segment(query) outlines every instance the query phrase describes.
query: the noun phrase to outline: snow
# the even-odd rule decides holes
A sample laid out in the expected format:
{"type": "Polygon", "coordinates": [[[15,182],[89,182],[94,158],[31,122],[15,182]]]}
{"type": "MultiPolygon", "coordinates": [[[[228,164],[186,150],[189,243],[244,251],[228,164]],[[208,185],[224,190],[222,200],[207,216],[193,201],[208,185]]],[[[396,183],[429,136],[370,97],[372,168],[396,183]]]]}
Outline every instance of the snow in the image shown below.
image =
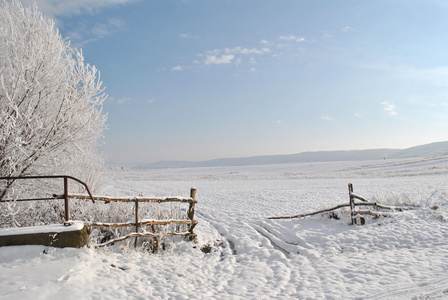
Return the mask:
{"type": "Polygon", "coordinates": [[[179,242],[171,248],[158,254],[154,254],[121,245],[103,248],[61,249],[39,246],[0,247],[0,299],[117,299],[344,299],[448,299],[448,184],[448,157],[427,159],[324,163],[307,163],[284,165],[118,171],[110,172],[102,194],[113,196],[136,195],[155,196],[178,195],[188,197],[191,185],[197,188],[196,218],[199,222],[195,229],[199,243],[179,242]],[[338,210],[339,220],[320,215],[299,219],[271,220],[267,217],[295,215],[348,203],[349,198],[347,185],[353,183],[354,193],[370,200],[389,205],[407,205],[408,210],[384,213],[385,217],[367,220],[365,226],[350,226],[348,214],[338,210]],[[212,246],[209,254],[199,250],[204,245],[212,246]]]}
{"type": "Polygon", "coordinates": [[[63,224],[54,224],[43,226],[24,227],[8,228],[0,228],[0,236],[4,236],[20,234],[48,233],[58,233],[62,232],[75,231],[83,229],[85,223],[78,221],[72,221],[68,227],[63,224]]]}

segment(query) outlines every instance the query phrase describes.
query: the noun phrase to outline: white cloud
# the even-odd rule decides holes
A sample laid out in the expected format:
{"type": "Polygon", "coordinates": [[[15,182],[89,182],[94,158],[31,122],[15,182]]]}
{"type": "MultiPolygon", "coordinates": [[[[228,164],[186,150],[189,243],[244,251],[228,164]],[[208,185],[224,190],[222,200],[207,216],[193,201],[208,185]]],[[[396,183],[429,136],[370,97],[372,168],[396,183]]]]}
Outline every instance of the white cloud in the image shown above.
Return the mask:
{"type": "Polygon", "coordinates": [[[268,53],[271,51],[269,48],[264,48],[260,49],[254,48],[249,48],[237,46],[237,47],[232,48],[216,49],[209,51],[206,52],[211,53],[212,53],[217,55],[222,53],[238,55],[239,54],[243,55],[258,54],[260,55],[268,53]]]}
{"type": "Polygon", "coordinates": [[[357,118],[362,118],[362,115],[358,113],[356,113],[353,115],[357,118]]]}
{"type": "Polygon", "coordinates": [[[395,104],[387,102],[381,102],[381,105],[383,105],[383,109],[389,113],[389,115],[394,116],[398,114],[395,110],[396,108],[395,104]]]}
{"type": "MultiPolygon", "coordinates": [[[[140,102],[130,97],[123,97],[116,99],[113,97],[108,97],[108,101],[109,103],[113,103],[118,105],[122,105],[135,103],[140,102]]],[[[141,103],[151,104],[157,101],[156,100],[155,98],[151,98],[141,103]]]]}
{"type": "Polygon", "coordinates": [[[230,54],[224,54],[219,57],[215,55],[208,55],[204,61],[204,63],[208,65],[213,64],[227,64],[231,62],[235,57],[234,55],[230,54]]]}
{"type": "Polygon", "coordinates": [[[353,28],[349,26],[346,26],[342,28],[342,31],[345,32],[351,32],[355,30],[353,28]]]}
{"type": "Polygon", "coordinates": [[[269,47],[273,45],[275,43],[270,42],[267,40],[264,39],[259,42],[266,47],[269,47]]]}
{"type": "Polygon", "coordinates": [[[104,8],[118,5],[125,4],[135,1],[136,0],[97,0],[93,1],[89,0],[21,0],[21,3],[25,6],[32,6],[35,1],[39,9],[45,16],[55,19],[59,16],[67,16],[79,14],[84,13],[94,13],[104,8]]]}
{"type": "Polygon", "coordinates": [[[123,97],[116,99],[113,97],[108,97],[108,102],[113,103],[120,104],[118,105],[129,103],[133,101],[130,97],[123,97]]]}
{"type": "Polygon", "coordinates": [[[271,52],[270,48],[264,48],[260,49],[237,46],[233,48],[226,48],[220,49],[208,50],[203,54],[198,54],[198,57],[204,57],[203,61],[206,65],[217,64],[224,64],[233,63],[237,65],[241,64],[244,56],[249,58],[249,63],[254,64],[255,60],[252,55],[263,55],[271,52]]]}
{"type": "Polygon", "coordinates": [[[183,67],[181,66],[174,66],[176,67],[172,67],[171,70],[174,71],[182,71],[183,69],[183,67]]]}
{"type": "Polygon", "coordinates": [[[327,115],[323,116],[319,118],[326,121],[334,121],[335,119],[327,115]]]}
{"type": "Polygon", "coordinates": [[[84,25],[80,23],[79,27],[67,33],[73,43],[75,47],[80,47],[90,42],[97,41],[105,37],[120,31],[124,30],[126,25],[124,20],[119,18],[109,18],[106,23],[98,23],[91,29],[84,25]]]}
{"type": "MultiPolygon", "coordinates": [[[[283,54],[275,53],[277,49],[272,47],[276,44],[266,39],[260,40],[261,47],[245,47],[241,46],[221,48],[211,50],[207,50],[202,53],[197,54],[198,59],[194,60],[191,64],[198,65],[221,65],[226,64],[239,65],[244,64],[253,65],[261,61],[261,57],[268,55],[268,57],[277,57],[283,54]]],[[[286,42],[283,45],[278,45],[278,47],[284,46],[289,48],[291,44],[290,42],[295,42],[299,43],[305,41],[305,38],[292,35],[283,35],[277,38],[286,42]]],[[[250,71],[256,71],[253,67],[248,66],[250,71]]],[[[187,34],[181,34],[180,37],[187,37],[187,34]]],[[[180,68],[173,69],[171,70],[180,70],[180,68]]]]}
{"type": "Polygon", "coordinates": [[[245,48],[238,47],[234,48],[232,52],[234,52],[244,54],[263,54],[264,52],[263,50],[259,50],[255,48],[250,49],[246,48],[245,48]]]}
{"type": "Polygon", "coordinates": [[[189,38],[189,35],[187,34],[180,34],[179,36],[182,38],[189,38]]]}
{"type": "Polygon", "coordinates": [[[71,31],[67,33],[68,36],[72,42],[75,41],[81,41],[83,38],[83,33],[80,31],[83,31],[79,29],[75,31],[71,31]]]}
{"type": "MultiPolygon", "coordinates": [[[[210,50],[207,50],[202,53],[197,54],[198,60],[194,60],[193,64],[217,65],[226,64],[240,65],[244,63],[251,65],[253,65],[261,61],[260,57],[268,55],[270,57],[276,57],[280,54],[275,53],[276,49],[271,49],[275,44],[266,39],[260,40],[261,47],[249,47],[237,46],[233,48],[229,47],[210,50]]],[[[292,35],[286,36],[280,36],[279,39],[287,42],[295,42],[299,43],[305,41],[305,38],[292,35]]],[[[288,47],[290,45],[282,45],[288,47]]],[[[256,70],[252,68],[251,71],[256,70]]],[[[291,43],[284,43],[289,44],[291,43]]]]}
{"type": "MultiPolygon", "coordinates": [[[[138,0],[97,0],[93,1],[89,0],[18,0],[25,6],[33,6],[35,2],[39,10],[45,17],[52,19],[56,22],[57,26],[61,26],[61,17],[64,17],[83,14],[95,14],[105,8],[127,4],[138,0]]],[[[96,41],[106,36],[114,33],[123,29],[125,25],[124,19],[116,18],[109,18],[107,23],[98,23],[92,29],[82,24],[78,24],[79,27],[67,33],[73,43],[74,46],[78,48],[89,42],[96,41]]]]}
{"type": "Polygon", "coordinates": [[[108,24],[113,27],[116,28],[124,28],[125,26],[125,21],[123,19],[119,18],[109,18],[108,20],[108,24]]]}
{"type": "Polygon", "coordinates": [[[119,104],[123,104],[128,103],[132,101],[132,99],[128,97],[125,97],[117,99],[116,103],[117,102],[119,104]]]}
{"type": "Polygon", "coordinates": [[[108,23],[99,23],[95,25],[91,32],[96,38],[101,38],[123,29],[125,27],[125,23],[124,20],[117,18],[109,18],[107,22],[108,23]]]}
{"type": "Polygon", "coordinates": [[[300,42],[304,42],[305,40],[305,38],[301,37],[297,37],[293,35],[290,35],[286,36],[280,36],[279,39],[282,40],[287,41],[291,41],[299,43],[300,42]]]}

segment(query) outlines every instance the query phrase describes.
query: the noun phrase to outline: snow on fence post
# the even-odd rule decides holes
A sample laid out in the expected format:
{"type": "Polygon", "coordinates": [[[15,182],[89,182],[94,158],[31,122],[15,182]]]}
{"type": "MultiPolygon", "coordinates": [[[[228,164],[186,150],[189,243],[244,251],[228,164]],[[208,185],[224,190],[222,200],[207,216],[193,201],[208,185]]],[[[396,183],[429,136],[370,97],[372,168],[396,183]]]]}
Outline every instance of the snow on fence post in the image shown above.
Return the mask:
{"type": "MultiPolygon", "coordinates": [[[[191,197],[193,201],[190,202],[188,212],[188,219],[192,221],[192,222],[194,221],[195,207],[196,188],[191,188],[190,193],[190,199],[191,197]]],[[[194,230],[195,225],[193,222],[190,226],[189,230],[190,234],[190,239],[193,239],[194,237],[193,228],[194,230]]]]}
{"type": "Polygon", "coordinates": [[[353,187],[352,183],[350,183],[348,184],[349,196],[350,211],[351,215],[351,225],[354,225],[355,221],[354,218],[355,208],[354,197],[352,195],[353,191],[353,187]]]}

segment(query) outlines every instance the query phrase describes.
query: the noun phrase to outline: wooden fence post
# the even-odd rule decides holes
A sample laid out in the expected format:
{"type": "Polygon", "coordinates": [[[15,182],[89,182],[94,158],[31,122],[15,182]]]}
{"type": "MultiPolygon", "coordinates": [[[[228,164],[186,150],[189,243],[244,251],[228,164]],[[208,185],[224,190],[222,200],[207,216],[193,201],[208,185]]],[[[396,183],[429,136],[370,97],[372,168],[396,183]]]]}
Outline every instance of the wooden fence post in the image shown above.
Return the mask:
{"type": "Polygon", "coordinates": [[[354,199],[352,195],[353,191],[353,186],[350,182],[348,185],[349,195],[349,199],[351,219],[351,225],[354,225],[355,221],[354,219],[355,207],[354,199]]]}
{"type": "Polygon", "coordinates": [[[65,212],[65,220],[68,221],[69,221],[69,208],[68,191],[68,177],[65,176],[64,179],[64,194],[65,212]]]}
{"type": "MultiPolygon", "coordinates": [[[[139,207],[139,202],[137,197],[135,197],[135,232],[138,233],[139,229],[139,217],[138,213],[139,207]]],[[[135,248],[137,247],[138,237],[137,235],[135,238],[134,246],[135,248]]]]}
{"type": "MultiPolygon", "coordinates": [[[[192,202],[190,203],[188,211],[188,219],[192,221],[194,221],[195,207],[195,201],[192,202]]],[[[195,188],[191,188],[190,193],[190,199],[191,197],[194,201],[195,199],[196,195],[196,190],[195,188]]],[[[195,224],[191,224],[189,230],[190,234],[190,239],[193,239],[193,234],[194,236],[193,230],[195,226],[195,224]]]]}

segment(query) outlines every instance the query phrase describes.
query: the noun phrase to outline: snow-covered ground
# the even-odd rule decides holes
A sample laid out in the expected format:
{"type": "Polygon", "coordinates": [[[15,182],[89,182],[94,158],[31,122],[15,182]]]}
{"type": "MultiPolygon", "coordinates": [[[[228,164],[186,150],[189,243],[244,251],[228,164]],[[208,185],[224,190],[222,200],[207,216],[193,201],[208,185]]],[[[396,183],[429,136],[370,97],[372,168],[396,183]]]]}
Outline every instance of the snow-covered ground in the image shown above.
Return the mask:
{"type": "Polygon", "coordinates": [[[286,165],[121,171],[110,172],[103,193],[111,196],[124,195],[166,196],[171,195],[188,196],[191,187],[196,187],[198,203],[196,209],[198,243],[180,242],[173,247],[156,255],[143,251],[117,245],[103,249],[59,249],[40,246],[0,247],[0,299],[291,299],[443,299],[448,298],[448,158],[322,163],[309,163],[286,165]],[[365,226],[350,226],[347,213],[337,211],[339,220],[320,215],[301,219],[272,220],[267,217],[294,215],[331,207],[349,201],[347,185],[353,183],[355,193],[367,199],[390,205],[411,205],[412,209],[401,212],[387,213],[387,217],[368,220],[365,226]],[[210,253],[203,253],[200,249],[205,243],[213,247],[210,253]]]}

